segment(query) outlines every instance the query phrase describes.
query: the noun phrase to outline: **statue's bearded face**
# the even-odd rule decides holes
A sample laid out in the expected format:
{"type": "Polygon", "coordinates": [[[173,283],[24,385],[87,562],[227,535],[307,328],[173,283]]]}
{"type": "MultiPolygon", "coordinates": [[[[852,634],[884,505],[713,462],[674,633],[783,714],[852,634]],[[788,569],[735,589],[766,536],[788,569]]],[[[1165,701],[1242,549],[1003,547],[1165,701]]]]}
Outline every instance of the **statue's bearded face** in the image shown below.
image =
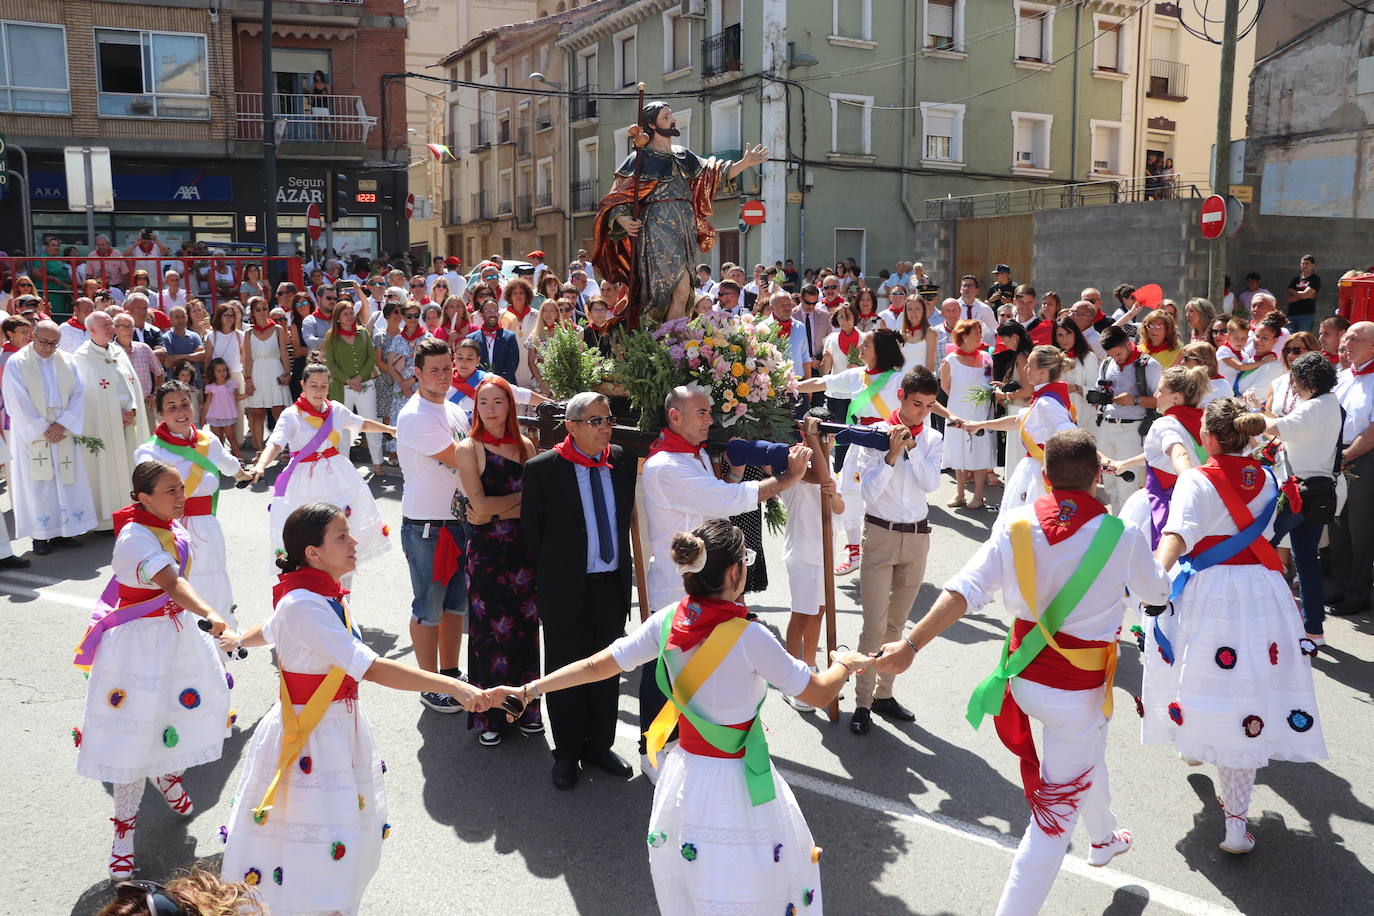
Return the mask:
{"type": "Polygon", "coordinates": [[[655,128],[658,133],[664,136],[677,137],[681,136],[675,117],[671,111],[665,108],[659,114],[654,123],[655,128]]]}

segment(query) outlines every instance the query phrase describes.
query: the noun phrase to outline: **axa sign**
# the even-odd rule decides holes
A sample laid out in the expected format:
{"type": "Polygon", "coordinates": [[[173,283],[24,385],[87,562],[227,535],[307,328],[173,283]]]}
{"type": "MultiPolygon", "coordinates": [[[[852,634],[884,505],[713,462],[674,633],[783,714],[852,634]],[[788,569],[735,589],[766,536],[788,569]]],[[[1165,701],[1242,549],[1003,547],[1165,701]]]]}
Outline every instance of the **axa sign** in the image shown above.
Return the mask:
{"type": "Polygon", "coordinates": [[[278,203],[319,204],[324,205],[325,178],[321,177],[304,177],[290,176],[284,185],[278,186],[276,198],[278,203]]]}

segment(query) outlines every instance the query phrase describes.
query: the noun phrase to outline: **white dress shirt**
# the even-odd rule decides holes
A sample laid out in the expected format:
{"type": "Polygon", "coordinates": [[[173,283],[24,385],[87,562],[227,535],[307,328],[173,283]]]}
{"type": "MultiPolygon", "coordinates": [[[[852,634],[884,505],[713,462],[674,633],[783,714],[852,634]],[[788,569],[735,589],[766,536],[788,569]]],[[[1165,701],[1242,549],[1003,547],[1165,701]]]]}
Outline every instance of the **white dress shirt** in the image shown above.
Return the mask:
{"type": "Polygon", "coordinates": [[[1349,368],[1339,372],[1335,391],[1342,407],[1346,413],[1344,426],[1343,442],[1347,447],[1362,433],[1374,424],[1374,373],[1358,376],[1353,373],[1355,368],[1369,368],[1368,362],[1361,366],[1349,368]]]}
{"type": "MultiPolygon", "coordinates": [[[[941,485],[942,433],[926,425],[917,439],[915,446],[890,466],[886,460],[887,452],[851,445],[850,453],[858,452],[856,470],[860,479],[860,492],[867,511],[873,515],[895,523],[917,523],[928,517],[927,495],[937,491],[941,485]]],[[[884,432],[892,428],[886,423],[878,423],[873,428],[884,432]]]]}

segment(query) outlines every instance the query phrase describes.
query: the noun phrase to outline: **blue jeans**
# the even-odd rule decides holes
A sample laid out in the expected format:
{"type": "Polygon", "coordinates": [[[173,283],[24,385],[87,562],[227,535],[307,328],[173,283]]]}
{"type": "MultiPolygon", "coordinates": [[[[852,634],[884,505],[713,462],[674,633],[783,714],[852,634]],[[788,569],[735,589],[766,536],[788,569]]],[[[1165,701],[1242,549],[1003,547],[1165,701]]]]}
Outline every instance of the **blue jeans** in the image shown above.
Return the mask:
{"type": "Polygon", "coordinates": [[[1290,315],[1288,318],[1288,328],[1290,332],[1295,333],[1302,331],[1314,333],[1316,328],[1315,314],[1311,313],[1300,315],[1290,315]]]}
{"type": "MultiPolygon", "coordinates": [[[[408,565],[413,594],[412,607],[412,619],[424,626],[437,627],[444,613],[463,615],[467,613],[468,601],[465,565],[460,559],[458,570],[447,583],[433,581],[434,560],[441,526],[435,525],[403,524],[401,528],[401,543],[408,565]]],[[[468,524],[454,520],[445,525],[451,533],[460,551],[466,552],[469,533],[468,524]]]]}
{"type": "Polygon", "coordinates": [[[1312,524],[1302,515],[1285,508],[1275,519],[1272,543],[1277,544],[1286,533],[1289,537],[1292,555],[1298,579],[1306,632],[1315,635],[1323,635],[1324,611],[1323,577],[1318,557],[1318,548],[1324,526],[1312,524]]]}

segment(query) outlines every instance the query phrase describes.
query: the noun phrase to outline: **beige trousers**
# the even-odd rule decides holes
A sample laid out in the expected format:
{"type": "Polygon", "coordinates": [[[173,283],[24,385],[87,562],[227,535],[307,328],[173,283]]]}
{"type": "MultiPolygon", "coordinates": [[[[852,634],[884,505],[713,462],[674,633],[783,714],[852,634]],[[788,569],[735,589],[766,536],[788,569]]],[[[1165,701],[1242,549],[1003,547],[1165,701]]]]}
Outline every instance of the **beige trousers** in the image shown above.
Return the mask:
{"type": "MultiPolygon", "coordinates": [[[[930,540],[930,534],[895,532],[865,521],[862,546],[863,562],[860,568],[860,585],[863,613],[863,624],[858,646],[860,652],[871,653],[900,636],[923,580],[930,540]]],[[[871,667],[858,675],[856,701],[857,707],[870,708],[875,695],[882,700],[892,696],[894,675],[876,673],[871,667]]]]}

